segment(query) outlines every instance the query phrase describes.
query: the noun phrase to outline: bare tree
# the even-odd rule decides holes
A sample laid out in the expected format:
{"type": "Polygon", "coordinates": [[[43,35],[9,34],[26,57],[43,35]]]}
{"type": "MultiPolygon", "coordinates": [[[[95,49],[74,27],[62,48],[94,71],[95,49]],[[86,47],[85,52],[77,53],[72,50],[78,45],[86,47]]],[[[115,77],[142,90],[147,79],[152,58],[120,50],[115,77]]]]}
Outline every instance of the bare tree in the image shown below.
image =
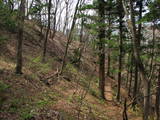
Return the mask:
{"type": "Polygon", "coordinates": [[[69,14],[68,16],[69,12],[69,0],[65,0],[66,10],[65,21],[63,29],[63,33],[65,34],[65,32],[68,22],[68,18],[69,14]]]}
{"type": "Polygon", "coordinates": [[[61,13],[64,13],[65,6],[61,3],[64,1],[61,1],[60,5],[59,9],[60,8],[58,13],[58,17],[59,16],[56,24],[57,28],[56,29],[60,31],[62,31],[62,28],[61,27],[63,23],[63,19],[62,21],[63,15],[62,17],[63,14],[61,13]]]}
{"type": "Polygon", "coordinates": [[[54,17],[53,18],[53,29],[52,40],[54,38],[56,31],[56,25],[57,17],[57,13],[60,1],[61,0],[56,0],[54,4],[54,8],[55,8],[53,12],[54,17]]]}
{"type": "Polygon", "coordinates": [[[68,54],[68,52],[69,46],[71,42],[71,38],[72,34],[76,21],[77,18],[76,17],[79,5],[79,4],[81,0],[78,0],[75,8],[75,11],[72,23],[69,35],[67,39],[67,42],[65,51],[62,63],[61,72],[62,75],[63,71],[63,70],[65,66],[66,62],[66,58],[68,54]]]}

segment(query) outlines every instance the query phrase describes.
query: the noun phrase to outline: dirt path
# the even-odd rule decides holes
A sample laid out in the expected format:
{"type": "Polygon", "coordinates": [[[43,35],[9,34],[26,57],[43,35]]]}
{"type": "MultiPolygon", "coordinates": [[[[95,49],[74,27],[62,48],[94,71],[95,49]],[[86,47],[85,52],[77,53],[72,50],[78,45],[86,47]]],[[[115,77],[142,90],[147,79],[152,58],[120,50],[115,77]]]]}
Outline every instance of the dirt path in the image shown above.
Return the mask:
{"type": "MultiPolygon", "coordinates": [[[[111,103],[115,103],[113,99],[114,95],[113,94],[113,88],[114,90],[113,86],[117,86],[117,81],[111,78],[107,78],[105,85],[105,96],[106,100],[110,102],[111,103]]],[[[117,119],[115,120],[120,120],[122,119],[122,115],[123,109],[122,105],[117,105],[119,106],[112,104],[108,104],[106,108],[111,111],[111,112],[108,114],[113,115],[109,117],[113,118],[111,117],[116,115],[117,116],[119,116],[115,118],[117,119]],[[119,117],[119,119],[117,118],[119,117]]],[[[142,120],[142,117],[140,116],[136,116],[134,112],[128,111],[127,110],[129,120],[142,120]]],[[[121,96],[125,98],[129,97],[128,96],[126,89],[125,89],[121,87],[121,96]]]]}
{"type": "MultiPolygon", "coordinates": [[[[84,101],[83,99],[83,104],[82,108],[83,108],[82,114],[87,115],[87,111],[88,111],[85,105],[90,106],[89,108],[90,108],[94,115],[96,119],[94,120],[107,120],[105,119],[114,120],[122,120],[123,106],[114,102],[113,98],[112,83],[113,82],[108,83],[107,85],[106,83],[105,91],[105,95],[107,99],[107,101],[102,101],[94,96],[90,95],[89,92],[86,96],[84,101]],[[85,111],[84,109],[85,107],[85,111]]],[[[74,93],[76,91],[76,87],[70,87],[71,85],[71,83],[67,82],[60,83],[61,88],[66,88],[63,92],[57,84],[56,89],[61,92],[62,92],[64,97],[58,101],[58,103],[54,106],[53,107],[57,109],[60,109],[67,110],[67,112],[76,114],[74,113],[76,113],[77,105],[79,104],[75,101],[73,101],[77,99],[74,96],[71,100],[71,97],[74,93]],[[69,98],[72,102],[68,102],[65,100],[69,98]]],[[[136,114],[129,111],[128,112],[129,120],[141,120],[141,117],[134,115],[136,114]]],[[[84,88],[81,87],[78,87],[77,92],[75,93],[76,97],[78,95],[80,95],[80,91],[84,88]]],[[[76,116],[75,114],[74,116],[76,116]]],[[[83,120],[85,120],[84,118],[83,120]]],[[[72,84],[73,86],[73,83],[72,84]]]]}

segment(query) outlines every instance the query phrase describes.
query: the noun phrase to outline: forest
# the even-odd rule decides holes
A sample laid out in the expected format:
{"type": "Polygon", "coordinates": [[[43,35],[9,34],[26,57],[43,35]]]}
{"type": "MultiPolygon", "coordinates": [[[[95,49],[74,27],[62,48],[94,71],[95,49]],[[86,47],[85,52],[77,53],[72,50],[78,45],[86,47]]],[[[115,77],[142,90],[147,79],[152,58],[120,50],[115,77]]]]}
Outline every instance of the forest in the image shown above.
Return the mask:
{"type": "Polygon", "coordinates": [[[0,120],[160,120],[160,0],[0,0],[0,120]]]}

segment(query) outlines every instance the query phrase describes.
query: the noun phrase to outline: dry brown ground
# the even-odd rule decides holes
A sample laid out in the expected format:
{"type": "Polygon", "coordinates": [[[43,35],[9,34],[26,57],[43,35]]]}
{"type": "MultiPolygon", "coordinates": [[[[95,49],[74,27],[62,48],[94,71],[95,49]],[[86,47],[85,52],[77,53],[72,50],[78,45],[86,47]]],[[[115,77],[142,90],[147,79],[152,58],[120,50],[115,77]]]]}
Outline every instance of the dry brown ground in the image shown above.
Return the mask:
{"type": "MultiPolygon", "coordinates": [[[[90,91],[88,91],[84,99],[81,101],[81,96],[85,94],[86,91],[84,86],[80,84],[78,80],[82,77],[87,78],[85,77],[92,76],[86,80],[91,80],[91,87],[94,91],[98,91],[98,86],[95,82],[93,77],[96,77],[95,70],[96,67],[94,63],[97,60],[91,51],[90,48],[85,51],[83,58],[83,65],[84,71],[80,72],[78,71],[64,74],[72,81],[67,81],[60,76],[58,80],[57,76],[50,80],[52,83],[48,86],[43,79],[57,71],[57,68],[60,68],[61,62],[64,52],[64,47],[66,42],[66,38],[63,34],[58,32],[55,37],[54,40],[50,39],[48,43],[48,50],[47,58],[49,65],[44,66],[40,63],[35,62],[41,54],[42,50],[43,42],[41,41],[37,31],[39,28],[35,25],[33,30],[33,23],[26,21],[28,27],[25,28],[25,32],[24,49],[23,48],[24,56],[24,66],[23,70],[24,74],[22,76],[18,76],[14,74],[15,63],[16,49],[16,34],[8,33],[4,31],[0,31],[0,35],[9,35],[9,41],[4,45],[0,45],[0,50],[4,50],[0,54],[0,70],[3,72],[0,72],[0,81],[2,81],[9,86],[8,90],[4,92],[7,94],[1,96],[5,98],[5,102],[1,109],[0,115],[0,119],[5,120],[20,120],[26,116],[31,114],[30,120],[56,120],[61,117],[65,120],[77,120],[78,114],[80,110],[80,120],[122,120],[122,115],[123,109],[122,105],[118,104],[114,101],[113,90],[112,86],[117,83],[113,80],[109,78],[106,87],[106,98],[110,101],[104,101],[97,97],[98,96],[92,95],[90,91]],[[37,66],[41,65],[42,65],[42,69],[37,66]]],[[[129,120],[141,120],[141,118],[133,112],[129,110],[129,120]]],[[[70,57],[73,50],[79,43],[75,42],[71,46],[69,52],[70,57]]],[[[122,93],[125,95],[126,94],[125,89],[122,89],[122,93]]]]}

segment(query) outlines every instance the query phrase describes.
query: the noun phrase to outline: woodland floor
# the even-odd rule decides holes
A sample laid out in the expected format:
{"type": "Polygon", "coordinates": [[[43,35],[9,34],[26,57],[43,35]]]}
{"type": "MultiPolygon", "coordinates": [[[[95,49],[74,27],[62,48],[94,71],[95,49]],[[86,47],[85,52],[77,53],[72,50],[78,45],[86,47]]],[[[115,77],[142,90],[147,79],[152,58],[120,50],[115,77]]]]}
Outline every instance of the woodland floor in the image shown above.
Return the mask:
{"type": "MultiPolygon", "coordinates": [[[[36,25],[35,27],[32,22],[27,23],[27,27],[25,28],[24,53],[24,66],[23,70],[24,74],[21,76],[15,75],[14,71],[15,67],[16,45],[16,34],[12,34],[6,31],[0,31],[0,36],[4,36],[7,41],[0,45],[0,88],[4,89],[0,90],[0,120],[78,120],[78,115],[80,120],[122,120],[123,107],[123,103],[117,103],[115,97],[115,87],[117,82],[110,78],[106,78],[105,94],[107,101],[102,100],[99,96],[98,83],[98,78],[96,74],[96,68],[99,67],[94,64],[95,59],[94,54],[86,54],[91,52],[90,48],[86,49],[87,52],[84,53],[83,60],[82,68],[80,69],[73,65],[68,63],[65,69],[63,76],[55,74],[60,66],[64,51],[64,46],[66,42],[65,36],[60,33],[56,33],[56,37],[52,40],[50,39],[48,43],[49,44],[48,49],[47,59],[46,63],[41,63],[41,53],[42,43],[38,33],[39,29],[36,25]]],[[[129,120],[141,120],[140,112],[138,110],[133,112],[133,111],[130,107],[128,111],[129,120]]],[[[71,51],[79,44],[76,41],[70,48],[68,62],[72,57],[71,51]]],[[[122,96],[127,95],[126,90],[122,87],[122,96]]]]}

